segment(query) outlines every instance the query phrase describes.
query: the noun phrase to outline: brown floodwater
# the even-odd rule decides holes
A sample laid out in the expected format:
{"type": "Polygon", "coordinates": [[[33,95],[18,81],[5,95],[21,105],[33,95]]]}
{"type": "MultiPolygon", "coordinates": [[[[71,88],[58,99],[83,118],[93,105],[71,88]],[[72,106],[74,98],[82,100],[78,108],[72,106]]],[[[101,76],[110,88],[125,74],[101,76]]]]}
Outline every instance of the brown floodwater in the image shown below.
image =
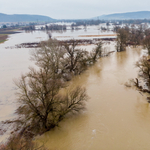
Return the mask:
{"type": "MultiPolygon", "coordinates": [[[[76,77],[70,84],[70,86],[75,86],[80,85],[86,87],[89,98],[87,102],[86,111],[76,116],[70,118],[66,118],[63,122],[60,123],[60,127],[54,129],[46,133],[37,139],[41,142],[44,143],[47,148],[54,150],[150,150],[150,109],[149,105],[146,100],[146,95],[143,95],[138,91],[134,88],[128,88],[123,85],[130,79],[137,77],[137,70],[134,65],[139,58],[141,54],[141,49],[134,49],[128,48],[126,51],[112,54],[108,57],[101,58],[96,64],[88,69],[85,73],[80,76],[76,77]]],[[[116,48],[112,45],[111,50],[113,50],[116,48]]]]}
{"type": "MultiPolygon", "coordinates": [[[[48,36],[46,32],[38,31],[34,31],[36,32],[28,32],[30,33],[23,32],[16,34],[9,35],[9,36],[8,40],[4,43],[0,44],[0,121],[3,121],[7,119],[13,118],[15,117],[14,113],[16,109],[16,95],[15,97],[16,88],[13,82],[13,79],[17,79],[23,74],[27,72],[28,72],[28,67],[30,66],[34,66],[33,62],[29,61],[30,55],[29,56],[31,50],[32,51],[31,49],[22,48],[18,48],[14,46],[22,43],[35,42],[39,42],[43,40],[47,40],[48,36]]],[[[93,28],[87,32],[81,30],[77,32],[73,32],[69,31],[66,33],[53,33],[54,37],[56,36],[67,35],[72,38],[72,34],[76,36],[81,35],[84,33],[90,34],[89,33],[93,34],[99,32],[98,30],[94,30],[95,26],[93,30],[93,28]],[[92,32],[95,31],[94,33],[92,32]]],[[[83,46],[84,50],[85,48],[89,50],[90,50],[94,47],[90,45],[88,46],[83,46]]],[[[1,136],[0,134],[0,142],[6,139],[6,136],[1,136]]],[[[108,33],[110,32],[106,33],[106,34],[110,34],[112,32],[108,33]]]]}
{"type": "MultiPolygon", "coordinates": [[[[62,122],[60,123],[60,127],[54,129],[46,133],[37,139],[44,144],[51,150],[145,150],[150,150],[150,107],[146,100],[146,95],[140,93],[134,88],[128,88],[123,85],[130,79],[137,77],[138,71],[134,65],[143,52],[141,49],[136,49],[128,48],[126,51],[118,53],[113,53],[108,57],[103,57],[93,66],[88,69],[85,73],[71,81],[70,86],[76,86],[80,85],[86,87],[89,100],[87,101],[86,110],[80,114],[67,118],[62,122]]],[[[29,33],[30,34],[23,33],[10,36],[10,39],[6,42],[0,45],[0,121],[15,117],[13,114],[16,108],[14,92],[15,94],[15,87],[12,79],[20,77],[21,73],[24,73],[28,71],[28,66],[33,65],[29,60],[29,49],[5,49],[5,47],[10,46],[24,42],[39,40],[41,40],[36,38],[39,37],[46,38],[46,34],[39,32],[35,34],[29,33]]],[[[111,45],[105,44],[106,51],[115,51],[115,43],[111,41],[111,45]]],[[[89,51],[93,48],[92,44],[87,46],[82,46],[83,49],[87,49],[89,51]]],[[[0,136],[0,141],[7,138],[0,136]]]]}

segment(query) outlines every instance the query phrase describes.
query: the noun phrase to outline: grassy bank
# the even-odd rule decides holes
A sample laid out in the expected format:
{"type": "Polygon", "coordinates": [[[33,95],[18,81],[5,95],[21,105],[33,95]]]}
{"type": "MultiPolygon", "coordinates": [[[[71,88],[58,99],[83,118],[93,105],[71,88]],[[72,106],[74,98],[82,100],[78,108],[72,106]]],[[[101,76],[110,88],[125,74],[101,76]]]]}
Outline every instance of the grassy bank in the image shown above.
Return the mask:
{"type": "Polygon", "coordinates": [[[8,35],[13,34],[20,33],[16,31],[18,31],[18,29],[0,29],[0,43],[3,43],[7,40],[8,36],[8,35]]]}
{"type": "Polygon", "coordinates": [[[3,43],[7,40],[8,36],[7,34],[0,34],[0,43],[3,43]]]}

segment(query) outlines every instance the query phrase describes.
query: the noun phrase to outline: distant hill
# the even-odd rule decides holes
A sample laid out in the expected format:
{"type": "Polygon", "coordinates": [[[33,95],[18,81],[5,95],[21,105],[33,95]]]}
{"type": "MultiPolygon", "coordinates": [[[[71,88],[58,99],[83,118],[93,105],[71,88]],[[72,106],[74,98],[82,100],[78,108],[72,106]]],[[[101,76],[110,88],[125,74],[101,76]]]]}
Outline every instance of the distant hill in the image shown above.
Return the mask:
{"type": "Polygon", "coordinates": [[[1,13],[0,14],[0,22],[35,22],[40,21],[38,22],[43,21],[43,22],[46,21],[53,21],[56,19],[53,19],[47,16],[37,15],[33,15],[19,14],[9,15],[1,13]]]}
{"type": "Polygon", "coordinates": [[[122,13],[118,13],[106,15],[99,16],[92,19],[96,19],[100,18],[98,19],[111,20],[120,20],[135,19],[150,19],[150,11],[140,11],[136,12],[132,12],[122,13]]]}

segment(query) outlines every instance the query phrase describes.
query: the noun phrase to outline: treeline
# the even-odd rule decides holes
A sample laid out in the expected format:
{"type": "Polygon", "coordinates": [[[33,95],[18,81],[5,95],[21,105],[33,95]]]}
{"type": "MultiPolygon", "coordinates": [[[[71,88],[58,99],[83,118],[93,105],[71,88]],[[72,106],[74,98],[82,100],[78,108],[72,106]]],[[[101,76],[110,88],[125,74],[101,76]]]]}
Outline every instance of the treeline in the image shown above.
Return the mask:
{"type": "Polygon", "coordinates": [[[150,44],[149,39],[150,41],[150,28],[145,24],[143,25],[133,25],[129,27],[130,26],[121,27],[123,28],[119,27],[120,26],[114,28],[114,31],[118,32],[117,33],[117,51],[122,51],[126,49],[126,46],[130,45],[135,46],[133,47],[139,46],[141,45],[145,47],[150,51],[150,47],[149,49],[150,44]]]}
{"type": "Polygon", "coordinates": [[[143,23],[150,23],[150,19],[136,19],[122,20],[103,20],[96,18],[98,19],[84,20],[60,20],[59,23],[60,21],[65,22],[73,22],[78,26],[84,25],[82,26],[87,25],[98,25],[104,23],[112,23],[114,25],[128,24],[128,25],[132,24],[136,24],[139,25],[143,23]]]}
{"type": "Polygon", "coordinates": [[[66,30],[67,29],[66,25],[62,25],[52,24],[50,25],[45,25],[45,27],[41,27],[41,30],[66,30]]]}
{"type": "Polygon", "coordinates": [[[35,30],[35,26],[34,25],[30,25],[30,26],[23,27],[22,30],[29,31],[27,30],[31,31],[30,30],[32,31],[35,30]]]}
{"type": "Polygon", "coordinates": [[[132,19],[128,20],[118,20],[117,23],[118,21],[121,25],[122,23],[125,24],[135,24],[139,25],[143,23],[150,23],[150,19],[132,19]]]}
{"type": "Polygon", "coordinates": [[[94,25],[98,25],[102,23],[106,23],[109,21],[99,20],[83,20],[79,21],[74,21],[76,22],[72,25],[77,26],[83,26],[81,25],[85,26],[90,25],[88,26],[94,25]]]}
{"type": "MultiPolygon", "coordinates": [[[[67,29],[66,25],[62,25],[52,24],[51,25],[47,25],[43,26],[39,29],[37,30],[63,30],[63,31],[67,29]]],[[[36,30],[35,25],[32,25],[24,27],[23,26],[22,30],[31,31],[35,30],[35,28],[36,30]]]]}
{"type": "MultiPolygon", "coordinates": [[[[85,102],[87,101],[88,97],[86,93],[86,89],[82,87],[77,87],[69,88],[66,83],[72,79],[76,75],[80,74],[87,69],[87,67],[95,63],[98,58],[102,56],[102,41],[98,42],[92,52],[88,52],[78,47],[78,41],[73,40],[68,43],[50,39],[46,42],[41,42],[41,48],[37,49],[33,51],[31,56],[31,60],[34,61],[37,67],[36,69],[31,67],[28,73],[22,75],[20,79],[16,79],[15,82],[18,90],[17,97],[17,101],[18,107],[16,110],[17,117],[12,120],[8,120],[2,123],[3,125],[2,127],[13,125],[12,132],[9,140],[0,147],[2,150],[13,149],[20,149],[24,150],[29,149],[36,149],[35,145],[32,141],[33,137],[39,134],[43,134],[45,132],[50,130],[55,127],[68,115],[72,115],[80,112],[85,109],[85,102]]],[[[3,132],[2,128],[0,131],[3,132]]]]}

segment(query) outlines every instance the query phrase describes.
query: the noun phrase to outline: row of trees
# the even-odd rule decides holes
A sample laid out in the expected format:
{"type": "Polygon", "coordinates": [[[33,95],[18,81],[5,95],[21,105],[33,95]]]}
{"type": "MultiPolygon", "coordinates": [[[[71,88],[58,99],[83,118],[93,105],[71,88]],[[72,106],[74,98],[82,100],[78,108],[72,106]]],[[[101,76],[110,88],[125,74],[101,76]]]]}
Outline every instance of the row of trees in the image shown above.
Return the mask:
{"type": "MultiPolygon", "coordinates": [[[[150,28],[144,25],[136,26],[132,25],[130,29],[128,26],[121,28],[117,28],[117,41],[116,48],[118,52],[123,51],[125,50],[127,45],[131,45],[135,47],[138,46],[143,46],[143,48],[147,50],[147,56],[144,56],[137,61],[136,63],[136,67],[139,68],[139,77],[135,79],[137,80],[132,80],[132,81],[136,87],[139,87],[137,88],[141,90],[139,91],[150,93],[150,61],[149,57],[150,53],[150,28]],[[144,85],[140,85],[139,79],[142,79],[144,82],[146,89],[142,86],[144,85]]],[[[150,103],[150,99],[149,97],[149,101],[150,103]]]]}
{"type": "Polygon", "coordinates": [[[61,43],[56,40],[49,39],[51,40],[41,43],[41,48],[37,49],[33,51],[31,56],[31,60],[34,61],[37,67],[36,69],[32,67],[29,68],[29,72],[21,76],[20,80],[15,80],[15,83],[18,89],[17,96],[18,107],[16,111],[17,117],[16,119],[3,122],[5,124],[13,124],[13,128],[14,134],[10,139],[8,143],[4,146],[4,150],[11,146],[11,149],[15,149],[14,147],[18,146],[17,143],[13,145],[13,141],[18,141],[22,147],[21,141],[25,145],[34,147],[32,143],[26,144],[32,140],[28,140],[32,138],[37,134],[41,134],[59,125],[59,122],[63,120],[67,115],[76,114],[85,109],[85,102],[87,101],[88,97],[86,93],[86,89],[82,87],[75,87],[72,89],[66,86],[66,81],[71,80],[72,77],[81,73],[90,65],[94,63],[102,54],[102,42],[98,43],[91,53],[88,52],[79,48],[78,47],[78,41],[73,40],[68,43],[61,43]]]}
{"type": "Polygon", "coordinates": [[[118,27],[117,27],[113,30],[116,30],[117,34],[117,45],[116,47],[117,51],[121,51],[125,50],[127,45],[131,45],[136,47],[137,46],[143,45],[148,51],[149,54],[150,52],[150,28],[149,28],[145,25],[141,25],[137,26],[133,25],[130,27],[126,26],[122,28],[118,27]]]}
{"type": "Polygon", "coordinates": [[[23,27],[22,29],[26,31],[30,30],[29,31],[35,30],[35,26],[34,25],[30,25],[30,26],[23,27]]]}
{"type": "Polygon", "coordinates": [[[45,27],[41,27],[41,30],[66,30],[67,29],[66,25],[62,25],[52,24],[50,25],[46,25],[45,27]]]}
{"type": "Polygon", "coordinates": [[[97,17],[97,18],[89,20],[90,19],[86,20],[87,19],[83,20],[60,20],[63,22],[72,22],[76,23],[76,25],[80,26],[85,24],[88,25],[98,25],[102,23],[110,23],[110,22],[114,25],[119,25],[126,24],[130,25],[134,24],[139,25],[143,23],[150,23],[150,19],[136,19],[122,20],[110,20],[112,21],[108,20],[102,20],[98,18],[100,17],[97,17]]]}
{"type": "MultiPolygon", "coordinates": [[[[66,25],[62,25],[52,24],[51,25],[47,26],[49,25],[45,25],[45,28],[44,26],[40,28],[42,29],[40,30],[66,30],[67,29],[66,25]]],[[[35,30],[35,25],[31,25],[29,26],[23,27],[22,29],[27,31],[31,31],[35,30]]]]}

